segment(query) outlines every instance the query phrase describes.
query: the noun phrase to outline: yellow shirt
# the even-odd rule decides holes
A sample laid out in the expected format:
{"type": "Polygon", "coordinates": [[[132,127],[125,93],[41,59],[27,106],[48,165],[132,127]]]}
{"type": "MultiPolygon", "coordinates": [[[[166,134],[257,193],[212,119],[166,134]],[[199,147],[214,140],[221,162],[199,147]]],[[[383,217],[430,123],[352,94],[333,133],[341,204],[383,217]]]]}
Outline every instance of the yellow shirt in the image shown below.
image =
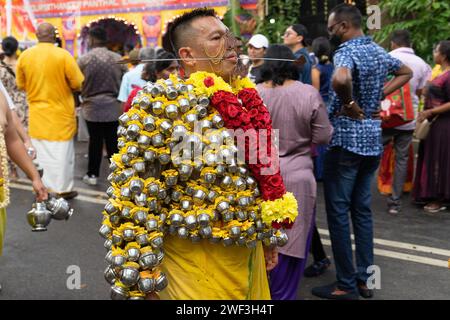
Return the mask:
{"type": "Polygon", "coordinates": [[[75,106],[73,92],[80,90],[84,77],[75,60],[68,51],[57,47],[50,43],[39,43],[38,45],[24,51],[20,56],[17,63],[16,80],[18,88],[26,91],[29,108],[29,134],[31,138],[52,141],[66,141],[72,139],[76,131],[76,123],[75,106]]]}

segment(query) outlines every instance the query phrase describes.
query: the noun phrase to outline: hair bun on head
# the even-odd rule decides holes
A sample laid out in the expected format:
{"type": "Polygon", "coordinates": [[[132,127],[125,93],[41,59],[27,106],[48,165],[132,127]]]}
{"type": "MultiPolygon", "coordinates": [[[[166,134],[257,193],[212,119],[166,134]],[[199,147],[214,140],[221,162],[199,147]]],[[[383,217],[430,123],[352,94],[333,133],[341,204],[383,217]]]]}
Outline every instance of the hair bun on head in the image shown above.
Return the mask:
{"type": "Polygon", "coordinates": [[[18,41],[13,37],[5,37],[2,41],[2,49],[5,55],[9,57],[15,54],[18,49],[18,41]]]}
{"type": "Polygon", "coordinates": [[[324,55],[320,56],[319,60],[321,63],[325,63],[329,61],[329,57],[327,55],[324,55]]]}

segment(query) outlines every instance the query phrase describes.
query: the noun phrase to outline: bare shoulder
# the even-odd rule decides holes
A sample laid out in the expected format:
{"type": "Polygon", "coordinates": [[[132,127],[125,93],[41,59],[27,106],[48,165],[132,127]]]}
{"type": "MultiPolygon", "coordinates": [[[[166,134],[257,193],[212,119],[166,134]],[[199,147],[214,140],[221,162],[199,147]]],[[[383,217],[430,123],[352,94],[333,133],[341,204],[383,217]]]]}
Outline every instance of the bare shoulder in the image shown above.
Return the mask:
{"type": "Polygon", "coordinates": [[[7,124],[7,114],[9,110],[9,108],[7,105],[7,101],[3,93],[0,90],[0,125],[2,128],[6,128],[7,124]]]}
{"type": "Polygon", "coordinates": [[[5,96],[1,90],[0,92],[0,109],[3,113],[4,112],[6,111],[8,107],[7,105],[7,101],[5,96]]]}

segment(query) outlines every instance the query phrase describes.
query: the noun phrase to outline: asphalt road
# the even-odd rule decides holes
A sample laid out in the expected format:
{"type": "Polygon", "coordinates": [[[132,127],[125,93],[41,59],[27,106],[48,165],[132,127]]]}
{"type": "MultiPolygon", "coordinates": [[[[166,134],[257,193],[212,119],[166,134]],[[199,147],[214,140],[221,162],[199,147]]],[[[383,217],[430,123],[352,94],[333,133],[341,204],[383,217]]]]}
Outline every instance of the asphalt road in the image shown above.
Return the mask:
{"type": "MultiPolygon", "coordinates": [[[[87,163],[85,156],[87,143],[77,143],[76,164],[76,185],[80,192],[80,196],[71,202],[76,212],[69,221],[51,221],[47,232],[33,233],[26,220],[26,214],[30,208],[33,200],[29,185],[25,184],[16,184],[11,191],[11,204],[8,209],[8,221],[3,255],[0,259],[0,279],[3,289],[0,293],[0,300],[21,299],[109,299],[109,288],[103,277],[103,271],[106,266],[104,259],[106,252],[103,246],[103,241],[97,232],[101,221],[102,199],[100,193],[106,190],[105,178],[107,174],[106,160],[103,164],[101,185],[94,187],[87,187],[81,182],[87,163]],[[81,282],[72,280],[79,269],[81,282]]],[[[385,212],[385,199],[377,191],[374,184],[373,196],[375,247],[375,263],[380,269],[381,289],[376,290],[374,299],[388,300],[407,299],[450,299],[450,270],[447,265],[450,254],[450,211],[444,211],[437,215],[426,215],[421,208],[410,204],[408,195],[404,198],[405,206],[401,216],[393,217],[385,212]]],[[[304,278],[300,284],[299,299],[317,299],[310,294],[311,287],[330,283],[334,281],[334,264],[324,275],[318,278],[304,278]]],[[[317,222],[324,241],[327,254],[331,256],[331,249],[328,238],[322,189],[319,185],[319,194],[317,222]]]]}

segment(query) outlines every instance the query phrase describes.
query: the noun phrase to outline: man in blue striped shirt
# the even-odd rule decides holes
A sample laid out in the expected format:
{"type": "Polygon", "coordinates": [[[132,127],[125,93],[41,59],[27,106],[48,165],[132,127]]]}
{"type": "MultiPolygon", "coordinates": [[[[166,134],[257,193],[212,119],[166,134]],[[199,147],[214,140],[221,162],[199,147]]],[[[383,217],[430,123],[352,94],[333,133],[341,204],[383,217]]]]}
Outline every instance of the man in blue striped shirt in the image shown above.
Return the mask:
{"type": "Polygon", "coordinates": [[[285,32],[283,36],[283,41],[284,45],[288,46],[293,52],[296,59],[298,59],[303,56],[305,60],[305,62],[302,66],[299,71],[300,75],[298,80],[306,84],[312,85],[312,78],[311,73],[313,62],[306,47],[307,47],[306,40],[308,33],[307,29],[304,25],[300,24],[295,24],[288,27],[285,32]]]}
{"type": "Polygon", "coordinates": [[[361,13],[354,5],[340,4],[332,10],[328,20],[328,31],[330,35],[330,41],[336,45],[337,49],[334,56],[335,71],[333,77],[329,108],[329,118],[335,128],[329,150],[325,156],[324,165],[324,190],[329,231],[336,266],[337,282],[327,286],[313,288],[312,293],[322,298],[333,299],[358,299],[358,294],[365,298],[373,297],[373,293],[367,285],[369,266],[373,265],[373,234],[370,187],[382,153],[381,122],[379,118],[379,108],[381,99],[409,81],[412,76],[412,71],[363,34],[361,13]],[[354,266],[350,234],[349,212],[351,213],[356,249],[356,271],[354,266]],[[394,80],[384,87],[388,74],[394,74],[394,80]]]}

